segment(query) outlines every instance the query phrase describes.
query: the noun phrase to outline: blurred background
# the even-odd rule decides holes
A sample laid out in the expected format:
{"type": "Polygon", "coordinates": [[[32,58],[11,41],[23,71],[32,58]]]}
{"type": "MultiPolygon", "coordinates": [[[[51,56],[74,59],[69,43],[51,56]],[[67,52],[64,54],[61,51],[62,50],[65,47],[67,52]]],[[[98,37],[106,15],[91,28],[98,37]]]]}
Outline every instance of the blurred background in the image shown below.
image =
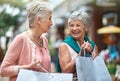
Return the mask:
{"type": "MultiPolygon", "coordinates": [[[[114,79],[114,74],[115,76],[117,70],[119,70],[120,58],[120,0],[40,0],[43,1],[47,1],[50,3],[53,10],[53,25],[50,30],[50,32],[46,35],[49,41],[49,45],[52,61],[51,63],[53,67],[53,72],[57,72],[57,66],[56,68],[57,63],[58,49],[59,45],[64,39],[68,34],[69,36],[69,31],[67,25],[67,20],[70,14],[74,11],[80,9],[88,13],[90,17],[90,22],[88,28],[88,35],[92,41],[93,40],[97,45],[99,50],[99,55],[104,59],[108,69],[113,79],[114,79]]],[[[15,36],[20,33],[26,30],[28,27],[26,12],[26,7],[29,2],[33,0],[0,0],[0,63],[1,63],[3,59],[7,49],[9,45],[15,36]]],[[[4,81],[6,79],[1,79],[0,81],[4,81]]]]}

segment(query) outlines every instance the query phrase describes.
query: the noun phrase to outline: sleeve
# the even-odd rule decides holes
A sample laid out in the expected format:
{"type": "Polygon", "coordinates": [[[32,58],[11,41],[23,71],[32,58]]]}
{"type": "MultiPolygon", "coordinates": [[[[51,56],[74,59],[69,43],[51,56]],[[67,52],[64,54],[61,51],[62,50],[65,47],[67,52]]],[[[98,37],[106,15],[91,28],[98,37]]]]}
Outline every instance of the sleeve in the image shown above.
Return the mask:
{"type": "Polygon", "coordinates": [[[18,67],[17,62],[19,58],[20,53],[22,49],[23,43],[23,37],[18,35],[18,36],[15,37],[15,38],[10,45],[6,53],[0,68],[0,69],[1,76],[5,77],[3,76],[8,77],[17,75],[18,71],[18,67]]]}

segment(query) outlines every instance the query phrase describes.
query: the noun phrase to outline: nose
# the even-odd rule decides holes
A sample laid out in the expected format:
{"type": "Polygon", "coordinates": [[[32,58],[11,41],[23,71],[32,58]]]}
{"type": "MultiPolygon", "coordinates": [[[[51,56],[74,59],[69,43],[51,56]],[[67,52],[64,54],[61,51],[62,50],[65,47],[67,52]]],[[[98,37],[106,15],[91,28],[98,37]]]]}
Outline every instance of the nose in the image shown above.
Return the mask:
{"type": "Polygon", "coordinates": [[[76,30],[78,28],[75,26],[74,25],[73,30],[76,30]]]}

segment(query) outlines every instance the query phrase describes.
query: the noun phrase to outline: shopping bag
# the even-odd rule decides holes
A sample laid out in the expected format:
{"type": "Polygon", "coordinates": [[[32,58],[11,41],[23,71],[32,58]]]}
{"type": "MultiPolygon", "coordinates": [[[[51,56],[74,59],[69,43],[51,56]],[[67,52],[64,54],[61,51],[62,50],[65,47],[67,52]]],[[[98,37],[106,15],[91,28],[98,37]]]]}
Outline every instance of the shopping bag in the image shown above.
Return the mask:
{"type": "Polygon", "coordinates": [[[80,56],[76,58],[76,68],[78,79],[78,81],[112,81],[112,79],[106,66],[103,59],[99,56],[97,56],[94,60],[90,57],[84,57],[80,56]]]}
{"type": "Polygon", "coordinates": [[[63,73],[48,73],[38,72],[30,70],[21,69],[18,75],[17,80],[18,81],[72,81],[73,77],[73,74],[63,73]]]}

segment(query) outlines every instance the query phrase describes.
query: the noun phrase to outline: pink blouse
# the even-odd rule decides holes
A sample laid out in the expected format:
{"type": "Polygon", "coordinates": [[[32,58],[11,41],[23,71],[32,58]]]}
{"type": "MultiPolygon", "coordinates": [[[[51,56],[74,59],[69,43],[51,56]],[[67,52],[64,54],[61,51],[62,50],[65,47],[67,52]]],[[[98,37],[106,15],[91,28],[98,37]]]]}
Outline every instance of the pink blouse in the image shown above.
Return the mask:
{"type": "MultiPolygon", "coordinates": [[[[25,32],[23,33],[22,33],[16,36],[15,38],[10,45],[8,49],[1,65],[0,69],[0,73],[2,77],[10,77],[10,80],[8,81],[16,81],[16,80],[18,73],[18,68],[20,65],[24,65],[29,64],[37,60],[40,60],[43,67],[48,71],[50,71],[51,65],[50,67],[51,58],[50,60],[50,55],[48,47],[48,42],[45,36],[42,35],[41,37],[43,40],[43,47],[40,48],[31,41],[27,36],[25,32]]],[[[42,69],[39,71],[43,71],[42,69]]]]}

